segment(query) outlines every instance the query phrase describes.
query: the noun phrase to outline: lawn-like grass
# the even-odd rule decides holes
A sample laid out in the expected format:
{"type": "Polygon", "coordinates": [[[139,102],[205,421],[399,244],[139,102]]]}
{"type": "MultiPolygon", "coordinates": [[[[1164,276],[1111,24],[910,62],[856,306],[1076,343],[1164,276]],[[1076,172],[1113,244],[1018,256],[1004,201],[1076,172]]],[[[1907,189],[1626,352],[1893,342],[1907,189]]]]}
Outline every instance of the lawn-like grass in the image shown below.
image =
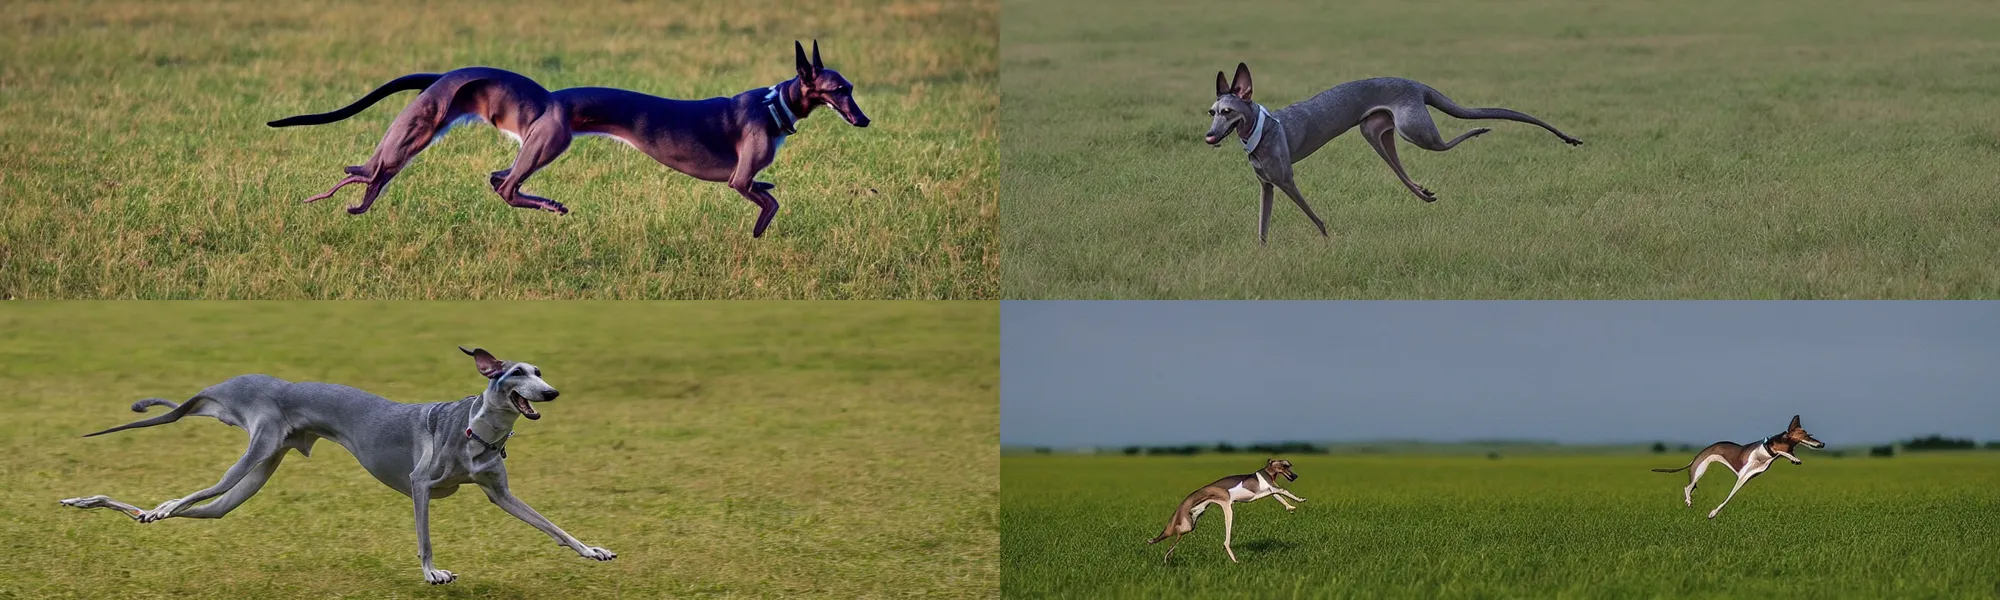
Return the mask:
{"type": "Polygon", "coordinates": [[[0,543],[0,598],[554,598],[994,596],[998,587],[997,312],[992,303],[347,303],[8,303],[0,308],[0,543]],[[126,408],[135,399],[156,396],[178,400],[244,372],[352,385],[400,402],[448,401],[479,392],[485,384],[456,343],[536,364],[563,395],[541,407],[542,420],[519,420],[506,458],[513,492],[576,537],[618,553],[615,562],[589,562],[491,504],[472,486],[431,504],[436,564],[461,576],[448,586],[427,586],[417,564],[411,501],[371,478],[340,445],[322,440],[309,459],[292,454],[258,495],[220,520],[173,519],[143,525],[109,510],[81,511],[59,505],[57,499],[101,493],[148,507],[213,484],[244,449],[246,433],[206,417],[86,439],[78,435],[141,418],[126,408]]]}
{"type": "Polygon", "coordinates": [[[1808,451],[1801,466],[1780,463],[1745,487],[1714,522],[1703,518],[1733,483],[1725,470],[1710,471],[1691,508],[1680,505],[1685,473],[1659,474],[1647,469],[1684,465],[1687,454],[1523,457],[1292,456],[1299,479],[1286,487],[1307,500],[1290,516],[1272,499],[1237,505],[1234,549],[1242,563],[1231,565],[1221,547],[1220,512],[1209,509],[1166,567],[1160,562],[1167,544],[1148,546],[1184,495],[1215,479],[1260,468],[1264,457],[1247,455],[1167,458],[1009,456],[1001,459],[1004,597],[1134,598],[1512,598],[1749,598],[1766,597],[1877,598],[1991,597],[2000,583],[2000,554],[1992,550],[2000,525],[2000,453],[1913,455],[1888,459],[1834,458],[1808,451]]]}
{"type": "Polygon", "coordinates": [[[696,0],[659,3],[588,0],[512,2],[91,1],[9,1],[0,22],[0,298],[344,298],[399,299],[574,298],[990,298],[998,296],[997,4],[989,0],[820,2],[696,0]],[[568,204],[568,216],[507,207],[489,188],[486,174],[512,164],[518,146],[489,126],[464,126],[427,149],[389,186],[370,214],[350,217],[341,206],[359,201],[360,185],[320,204],[300,204],[343,178],[342,167],[363,163],[413,92],[401,93],[346,121],[315,127],[269,129],[266,120],[342,107],[398,75],[480,65],[510,69],[553,89],[603,85],[682,99],[733,95],[795,76],[792,41],[819,39],[825,63],[851,80],[872,127],[852,128],[829,111],[814,111],[760,179],[774,183],[782,208],[763,240],[750,237],[757,210],[728,187],[682,175],[609,138],[579,138],[564,156],[529,179],[524,189],[568,204]]]}
{"type": "Polygon", "coordinates": [[[1585,0],[1401,2],[1394,1],[1246,2],[1005,0],[1002,31],[1003,292],[1007,298],[1912,298],[2000,296],[2000,90],[2000,12],[1982,0],[1610,3],[1585,0]],[[1276,109],[1346,81],[1396,75],[1428,83],[1465,106],[1504,106],[1538,116],[1588,143],[1574,149],[1534,126],[1502,121],[1460,121],[1432,112],[1448,137],[1481,125],[1497,130],[1443,154],[1397,142],[1412,178],[1440,194],[1428,205],[1410,195],[1366,144],[1350,133],[1297,165],[1297,182],[1333,235],[1323,239],[1290,201],[1277,199],[1268,248],[1256,243],[1258,187],[1238,145],[1211,150],[1202,143],[1215,73],[1249,63],[1258,101],[1276,109]]]}

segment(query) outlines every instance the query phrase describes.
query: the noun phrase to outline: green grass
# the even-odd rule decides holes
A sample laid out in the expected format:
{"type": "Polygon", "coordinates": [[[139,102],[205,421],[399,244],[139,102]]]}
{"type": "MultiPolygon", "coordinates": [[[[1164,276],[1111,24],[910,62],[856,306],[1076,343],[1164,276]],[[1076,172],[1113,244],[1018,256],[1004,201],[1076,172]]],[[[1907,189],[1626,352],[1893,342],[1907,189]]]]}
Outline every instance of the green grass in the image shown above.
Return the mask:
{"type": "Polygon", "coordinates": [[[0,20],[0,298],[510,299],[515,298],[989,298],[998,297],[998,5],[987,0],[819,2],[688,0],[665,4],[586,0],[509,3],[69,1],[9,2],[0,20]],[[487,173],[510,165],[518,147],[489,126],[463,127],[422,153],[366,216],[348,216],[341,206],[359,200],[358,185],[316,205],[299,204],[341,179],[343,166],[362,163],[413,93],[398,94],[347,122],[275,131],[266,120],[341,107],[395,76],[475,65],[513,69],[551,88],[607,85],[683,99],[732,95],[794,76],[792,42],[817,37],[827,64],[857,84],[856,100],[875,121],[869,129],[852,128],[825,110],[806,120],[762,179],[776,183],[782,208],[764,239],[750,238],[756,209],[724,185],[694,180],[610,139],[579,139],[567,154],[529,180],[525,189],[568,204],[568,216],[509,208],[487,187],[487,173]]]}
{"type": "Polygon", "coordinates": [[[0,598],[411,598],[889,596],[992,597],[998,587],[997,311],[993,303],[302,303],[8,303],[0,311],[0,498],[0,598]],[[61,498],[99,493],[147,506],[212,485],[244,449],[245,432],[206,418],[87,439],[77,435],[139,418],[125,407],[148,395],[179,399],[243,372],[350,384],[401,402],[447,401],[478,392],[485,383],[453,344],[477,345],[538,366],[563,393],[536,421],[520,420],[507,459],[513,491],[568,532],[620,555],[607,564],[585,560],[488,503],[474,487],[433,503],[432,529],[437,565],[461,576],[451,586],[427,586],[417,565],[410,500],[372,479],[341,446],[322,441],[310,459],[292,455],[256,497],[220,520],[173,519],[142,525],[111,511],[77,511],[56,504],[61,498]]]}
{"type": "Polygon", "coordinates": [[[1652,473],[1648,468],[1677,466],[1687,455],[1517,458],[1291,456],[1299,479],[1287,487],[1307,500],[1290,516],[1272,499],[1237,505],[1234,549],[1242,563],[1231,564],[1222,550],[1220,512],[1210,509],[1167,565],[1160,564],[1167,543],[1147,547],[1182,498],[1204,483],[1261,466],[1261,457],[1245,455],[1191,458],[1009,457],[1002,458],[1002,590],[1008,597],[1261,598],[1322,597],[1380,598],[1553,597],[1589,598],[1712,597],[1880,598],[1991,597],[2000,587],[2000,555],[1990,551],[2000,531],[2000,453],[1915,455],[1890,459],[1834,458],[1807,452],[1802,466],[1780,464],[1744,488],[1715,521],[1703,518],[1733,484],[1726,471],[1709,472],[1690,509],[1679,502],[1686,475],[1652,473]]]}
{"type": "Polygon", "coordinates": [[[1005,0],[1002,35],[1003,291],[1010,298],[1912,298],[2000,296],[2000,199],[1993,167],[2000,153],[2000,12],[1981,0],[1611,3],[1582,0],[1407,2],[1092,2],[1005,0]],[[1589,142],[1575,149],[1524,123],[1458,121],[1432,111],[1448,136],[1482,124],[1497,130],[1444,154],[1398,144],[1411,176],[1441,195],[1434,205],[1414,199],[1360,139],[1345,135],[1297,166],[1299,185],[1333,235],[1322,239],[1292,203],[1278,199],[1268,248],[1256,244],[1257,184],[1239,148],[1203,145],[1215,72],[1247,61],[1256,75],[1256,99],[1276,109],[1343,82],[1374,76],[1403,76],[1430,84],[1467,106],[1508,106],[1536,115],[1589,142]]]}

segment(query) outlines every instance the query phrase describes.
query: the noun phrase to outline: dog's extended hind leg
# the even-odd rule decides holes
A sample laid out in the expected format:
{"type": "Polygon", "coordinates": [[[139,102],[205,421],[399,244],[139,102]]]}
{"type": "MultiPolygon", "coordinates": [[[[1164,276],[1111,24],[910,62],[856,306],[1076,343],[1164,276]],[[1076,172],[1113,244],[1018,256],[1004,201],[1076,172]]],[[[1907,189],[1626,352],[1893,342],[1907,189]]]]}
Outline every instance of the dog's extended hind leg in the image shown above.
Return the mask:
{"type": "Polygon", "coordinates": [[[206,504],[182,510],[172,516],[186,518],[221,518],[256,494],[278,468],[285,456],[285,451],[281,448],[278,453],[257,464],[251,472],[219,498],[206,504]]]}
{"type": "Polygon", "coordinates": [[[65,505],[80,509],[109,508],[115,509],[135,520],[139,519],[142,514],[146,512],[145,509],[101,495],[66,499],[59,501],[65,505]]]}
{"type": "Polygon", "coordinates": [[[326,192],[306,199],[302,203],[308,204],[332,197],[337,192],[345,186],[355,183],[365,183],[369,181],[369,178],[359,175],[352,175],[343,179],[326,192]]]}
{"type": "Polygon", "coordinates": [[[253,434],[249,447],[239,461],[228,469],[221,481],[215,485],[181,498],[165,502],[154,509],[138,516],[139,522],[148,523],[176,516],[195,503],[215,497],[229,491],[241,483],[265,462],[283,451],[281,436],[253,434]]]}
{"type": "Polygon", "coordinates": [[[1733,497],[1747,482],[1755,477],[1754,473],[1753,475],[1747,477],[1739,476],[1734,486],[1723,502],[1713,509],[1708,515],[1708,519],[1714,519],[1733,497]]]}
{"type": "MultiPolygon", "coordinates": [[[[444,110],[420,95],[394,122],[367,163],[358,169],[367,173],[367,187],[361,202],[346,209],[349,214],[358,215],[368,211],[384,189],[403,168],[435,139],[447,121],[438,114],[444,110]]],[[[353,167],[347,172],[359,176],[353,167]]]]}
{"type": "Polygon", "coordinates": [[[490,175],[500,179],[493,189],[509,206],[543,210],[565,215],[569,210],[559,202],[521,192],[520,187],[527,178],[559,157],[571,145],[572,135],[563,116],[556,112],[550,112],[533,122],[524,136],[520,153],[511,167],[490,175]]]}
{"type": "Polygon", "coordinates": [[[1465,140],[1490,132],[1490,128],[1481,127],[1475,128],[1448,141],[1444,140],[1426,108],[1420,105],[1404,109],[1393,110],[1393,124],[1398,134],[1413,145],[1428,150],[1441,152],[1449,150],[1465,140]]]}
{"type": "Polygon", "coordinates": [[[1426,202],[1433,202],[1437,200],[1436,194],[1414,182],[1409,178],[1399,160],[1394,144],[1396,124],[1390,113],[1385,111],[1375,111],[1364,117],[1361,127],[1364,138],[1388,164],[1402,183],[1417,197],[1426,202]]]}

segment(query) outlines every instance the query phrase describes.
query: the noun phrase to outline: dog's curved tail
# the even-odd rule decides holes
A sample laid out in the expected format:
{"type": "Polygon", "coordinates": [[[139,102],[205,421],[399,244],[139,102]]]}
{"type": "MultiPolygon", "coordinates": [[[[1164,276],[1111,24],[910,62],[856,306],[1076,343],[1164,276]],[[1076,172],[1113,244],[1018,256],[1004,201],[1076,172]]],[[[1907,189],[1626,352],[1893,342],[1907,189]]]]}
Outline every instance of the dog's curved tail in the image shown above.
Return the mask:
{"type": "Polygon", "coordinates": [[[83,437],[91,437],[129,429],[155,426],[174,422],[194,411],[198,406],[209,399],[203,396],[196,396],[181,404],[176,404],[160,398],[148,398],[135,402],[131,407],[134,412],[144,412],[148,407],[156,405],[171,407],[172,411],[159,416],[84,435],[83,437]]]}
{"type": "Polygon", "coordinates": [[[1438,91],[1424,85],[1424,102],[1455,118],[1462,119],[1491,119],[1508,120],[1536,125],[1552,133],[1567,143],[1573,145],[1581,145],[1583,141],[1568,135],[1533,116],[1509,109],[1501,108],[1469,108],[1459,105],[1438,91]]]}
{"type": "Polygon", "coordinates": [[[399,92],[424,89],[442,78],[441,74],[418,73],[403,76],[386,83],[350,105],[334,111],[324,113],[295,116],[269,122],[267,125],[274,128],[332,123],[354,116],[380,100],[399,92]]]}
{"type": "Polygon", "coordinates": [[[1690,462],[1689,464],[1682,467],[1670,469],[1663,469],[1659,468],[1651,469],[1653,472],[1670,473],[1683,471],[1691,467],[1694,463],[1690,462]]]}

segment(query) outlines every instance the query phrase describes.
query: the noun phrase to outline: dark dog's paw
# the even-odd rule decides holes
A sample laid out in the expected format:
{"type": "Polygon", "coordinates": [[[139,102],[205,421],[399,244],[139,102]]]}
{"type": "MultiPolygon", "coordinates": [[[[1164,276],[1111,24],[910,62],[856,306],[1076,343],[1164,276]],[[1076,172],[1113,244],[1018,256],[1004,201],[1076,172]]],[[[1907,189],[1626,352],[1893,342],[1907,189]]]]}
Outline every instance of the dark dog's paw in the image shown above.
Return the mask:
{"type": "Polygon", "coordinates": [[[369,207],[363,206],[350,206],[346,208],[346,212],[351,215],[360,215],[366,213],[369,209],[369,207]]]}
{"type": "Polygon", "coordinates": [[[1579,146],[1584,144],[1583,140],[1575,138],[1564,138],[1564,141],[1568,144],[1574,146],[1579,146]]]}
{"type": "Polygon", "coordinates": [[[565,206],[557,202],[549,201],[542,209],[560,215],[566,215],[569,211],[565,206]]]}

